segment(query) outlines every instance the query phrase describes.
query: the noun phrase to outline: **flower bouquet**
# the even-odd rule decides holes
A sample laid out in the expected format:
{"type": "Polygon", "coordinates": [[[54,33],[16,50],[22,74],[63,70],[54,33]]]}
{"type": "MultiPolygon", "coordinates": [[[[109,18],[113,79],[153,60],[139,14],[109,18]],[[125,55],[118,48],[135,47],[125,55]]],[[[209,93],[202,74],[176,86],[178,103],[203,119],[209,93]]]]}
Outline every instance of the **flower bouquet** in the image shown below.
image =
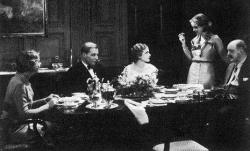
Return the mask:
{"type": "Polygon", "coordinates": [[[119,94],[123,97],[128,98],[132,98],[141,100],[147,98],[151,97],[153,96],[153,92],[157,82],[158,81],[156,77],[152,75],[141,75],[136,77],[135,80],[128,80],[127,75],[122,75],[118,76],[118,84],[116,90],[117,88],[117,94],[119,94]]]}

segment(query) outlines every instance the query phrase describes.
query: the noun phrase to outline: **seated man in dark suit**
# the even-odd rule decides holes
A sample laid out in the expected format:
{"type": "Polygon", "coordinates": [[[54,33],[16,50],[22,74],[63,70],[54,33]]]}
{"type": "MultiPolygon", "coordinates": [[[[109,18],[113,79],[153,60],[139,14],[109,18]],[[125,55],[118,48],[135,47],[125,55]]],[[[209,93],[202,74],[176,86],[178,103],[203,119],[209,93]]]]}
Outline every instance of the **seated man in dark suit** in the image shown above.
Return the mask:
{"type": "Polygon", "coordinates": [[[230,62],[230,63],[227,69],[225,79],[225,86],[228,87],[228,92],[232,94],[238,95],[239,97],[243,99],[247,99],[245,97],[249,98],[250,90],[250,60],[248,56],[247,58],[247,47],[244,41],[237,39],[239,40],[234,40],[229,43],[227,47],[228,51],[227,55],[230,62]]]}
{"type": "Polygon", "coordinates": [[[218,114],[216,114],[216,132],[217,136],[219,136],[221,140],[225,142],[230,141],[230,145],[238,145],[243,142],[241,138],[245,132],[243,127],[245,120],[249,118],[250,86],[250,59],[247,55],[247,46],[243,40],[238,39],[230,42],[227,47],[228,51],[227,56],[230,62],[230,63],[226,71],[224,87],[225,86],[229,98],[237,99],[232,104],[230,103],[225,105],[218,110],[218,114]]]}
{"type": "Polygon", "coordinates": [[[104,78],[105,74],[103,67],[98,63],[99,61],[98,57],[99,53],[99,52],[98,48],[96,44],[92,42],[85,42],[80,50],[81,52],[80,61],[75,64],[74,66],[69,69],[63,79],[62,78],[64,85],[64,94],[69,94],[73,92],[86,92],[87,88],[87,81],[90,77],[90,79],[97,77],[100,79],[104,78]]]}

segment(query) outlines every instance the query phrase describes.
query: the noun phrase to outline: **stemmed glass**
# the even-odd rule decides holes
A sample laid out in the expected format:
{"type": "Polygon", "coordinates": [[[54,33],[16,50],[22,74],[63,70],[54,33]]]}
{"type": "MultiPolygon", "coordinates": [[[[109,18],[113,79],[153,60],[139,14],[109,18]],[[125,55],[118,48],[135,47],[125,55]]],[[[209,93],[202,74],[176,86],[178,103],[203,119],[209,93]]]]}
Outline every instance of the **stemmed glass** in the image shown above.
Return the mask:
{"type": "Polygon", "coordinates": [[[98,97],[97,93],[92,93],[94,94],[90,95],[90,101],[92,102],[93,106],[91,107],[95,108],[99,107],[97,106],[97,102],[99,99],[99,95],[98,97]]]}
{"type": "Polygon", "coordinates": [[[113,100],[114,102],[114,97],[116,93],[115,89],[108,83],[103,83],[102,85],[101,92],[103,100],[106,100],[104,101],[108,104],[107,105],[106,107],[109,108],[111,107],[113,100]]]}
{"type": "Polygon", "coordinates": [[[98,91],[96,89],[96,83],[94,81],[90,81],[88,84],[87,90],[88,96],[89,94],[90,101],[93,105],[93,108],[97,108],[97,101],[99,100],[98,91]]]}

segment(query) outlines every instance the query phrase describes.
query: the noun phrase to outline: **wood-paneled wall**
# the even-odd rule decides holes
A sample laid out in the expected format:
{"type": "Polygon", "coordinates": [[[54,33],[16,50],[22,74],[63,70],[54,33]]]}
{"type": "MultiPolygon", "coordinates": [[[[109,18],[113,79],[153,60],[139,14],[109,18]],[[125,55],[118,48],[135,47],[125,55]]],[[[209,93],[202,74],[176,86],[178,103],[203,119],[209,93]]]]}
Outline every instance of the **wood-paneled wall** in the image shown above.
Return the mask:
{"type": "MultiPolygon", "coordinates": [[[[66,68],[70,65],[70,51],[72,48],[73,62],[76,62],[79,57],[80,52],[79,50],[83,42],[92,41],[99,45],[100,58],[103,65],[106,67],[110,77],[115,76],[119,73],[121,68],[128,63],[127,42],[127,0],[51,0],[47,0],[48,12],[47,35],[44,37],[29,37],[7,38],[0,38],[0,71],[13,70],[13,63],[15,63],[15,58],[19,51],[22,51],[28,49],[34,49],[40,52],[42,67],[50,67],[51,59],[58,55],[66,68]]],[[[36,78],[35,85],[39,85],[42,90],[52,91],[41,94],[48,94],[55,90],[51,89],[57,86],[51,86],[54,82],[55,84],[54,77],[49,77],[47,80],[36,78]],[[53,82],[47,84],[45,82],[53,82]]],[[[1,102],[4,98],[5,91],[8,83],[12,75],[4,76],[0,76],[0,110],[1,108],[1,102]]],[[[44,78],[44,76],[38,76],[44,78]]]]}
{"type": "Polygon", "coordinates": [[[15,61],[15,57],[19,51],[27,49],[34,49],[40,52],[42,64],[43,67],[49,67],[53,57],[59,56],[66,67],[70,65],[70,49],[72,49],[74,62],[76,61],[79,55],[79,50],[83,42],[88,41],[96,42],[100,48],[100,58],[105,66],[121,66],[127,63],[127,15],[127,1],[125,0],[118,1],[114,0],[47,0],[48,4],[48,22],[47,26],[48,32],[45,37],[0,38],[0,70],[8,70],[12,69],[12,65],[15,61]]]}
{"type": "Polygon", "coordinates": [[[51,58],[55,56],[59,56],[67,67],[68,63],[68,57],[69,53],[68,52],[70,48],[69,43],[70,39],[69,38],[69,9],[68,0],[47,0],[48,16],[48,20],[47,27],[48,31],[46,37],[39,37],[35,36],[31,37],[4,38],[1,38],[0,41],[0,70],[10,70],[11,64],[15,62],[15,58],[19,51],[22,51],[28,49],[34,49],[40,52],[42,64],[43,67],[49,67],[51,62],[51,58]]]}
{"type": "MultiPolygon", "coordinates": [[[[185,57],[178,39],[178,34],[182,32],[186,33],[187,42],[191,40],[195,35],[190,25],[189,21],[195,14],[202,13],[206,14],[213,22],[213,32],[219,35],[223,41],[225,49],[229,41],[240,38],[245,40],[249,47],[250,44],[250,1],[244,0],[153,0],[128,0],[128,33],[129,47],[136,43],[141,42],[148,44],[151,54],[151,62],[158,67],[163,74],[161,78],[162,82],[170,86],[175,83],[185,83],[190,62],[185,57]]],[[[223,81],[224,74],[226,65],[218,58],[218,63],[216,59],[216,70],[218,70],[218,82],[223,81]]]]}

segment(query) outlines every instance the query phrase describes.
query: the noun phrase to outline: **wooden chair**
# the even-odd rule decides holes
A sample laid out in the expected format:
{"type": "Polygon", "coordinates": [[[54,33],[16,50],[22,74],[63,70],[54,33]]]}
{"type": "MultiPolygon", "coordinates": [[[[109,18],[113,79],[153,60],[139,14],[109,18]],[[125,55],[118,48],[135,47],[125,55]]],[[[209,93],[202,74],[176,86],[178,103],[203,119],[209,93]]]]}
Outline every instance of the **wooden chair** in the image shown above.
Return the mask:
{"type": "MultiPolygon", "coordinates": [[[[9,122],[9,120],[5,119],[0,119],[1,120],[0,131],[1,131],[0,134],[1,139],[0,140],[0,151],[14,151],[19,150],[17,151],[26,150],[32,150],[32,148],[36,145],[28,143],[20,144],[13,144],[9,142],[9,133],[8,135],[9,129],[13,123],[9,122]]],[[[44,120],[40,119],[32,118],[34,119],[28,119],[24,121],[18,123],[14,123],[16,126],[16,124],[19,125],[26,124],[30,126],[31,124],[34,131],[36,139],[37,137],[37,142],[39,142],[39,145],[47,145],[49,144],[48,140],[44,138],[44,137],[38,130],[38,124],[42,125],[43,126],[43,130],[46,131],[48,128],[46,123],[44,120]]]]}

